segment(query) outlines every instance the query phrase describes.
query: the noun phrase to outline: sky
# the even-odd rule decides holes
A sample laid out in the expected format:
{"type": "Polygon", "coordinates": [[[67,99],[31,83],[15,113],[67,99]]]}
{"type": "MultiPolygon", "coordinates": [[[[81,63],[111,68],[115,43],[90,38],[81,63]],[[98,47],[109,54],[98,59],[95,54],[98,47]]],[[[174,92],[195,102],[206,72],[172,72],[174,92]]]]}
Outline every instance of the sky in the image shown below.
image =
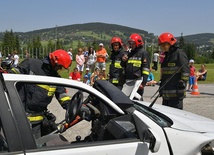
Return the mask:
{"type": "Polygon", "coordinates": [[[98,22],[121,25],[144,30],[150,33],[154,33],[155,35],[159,35],[164,32],[169,32],[175,35],[173,36],[187,35],[202,33],[214,33],[214,0],[128,0],[56,0],[7,0],[1,1],[0,8],[0,32],[4,32],[11,29],[15,32],[25,32],[68,25],[94,22],[98,22]]]}

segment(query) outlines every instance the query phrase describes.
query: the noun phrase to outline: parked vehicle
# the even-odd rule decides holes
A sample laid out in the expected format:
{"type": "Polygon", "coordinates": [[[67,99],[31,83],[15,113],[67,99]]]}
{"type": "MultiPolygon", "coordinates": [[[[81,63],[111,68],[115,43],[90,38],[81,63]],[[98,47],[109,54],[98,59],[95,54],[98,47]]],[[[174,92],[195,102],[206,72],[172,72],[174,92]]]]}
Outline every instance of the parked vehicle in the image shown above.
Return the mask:
{"type": "Polygon", "coordinates": [[[49,154],[58,155],[56,154],[83,155],[87,154],[100,155],[116,155],[120,154],[127,155],[200,155],[213,154],[214,144],[214,120],[209,119],[189,112],[156,104],[152,107],[149,107],[150,103],[141,101],[137,101],[131,100],[126,96],[116,87],[107,81],[103,80],[97,80],[92,87],[80,82],[66,79],[42,76],[30,75],[2,74],[0,82],[0,97],[1,99],[0,114],[1,134],[0,139],[0,154],[25,154],[30,155],[49,154]],[[68,93],[72,95],[72,99],[65,113],[58,113],[63,119],[57,123],[57,129],[51,133],[35,140],[32,134],[30,124],[26,116],[23,104],[21,102],[18,87],[26,84],[48,84],[62,86],[66,88],[68,93]],[[89,134],[84,137],[80,134],[76,135],[67,133],[68,137],[63,135],[84,120],[89,122],[91,128],[89,134]],[[76,136],[76,141],[70,141],[68,136],[76,136]]]}

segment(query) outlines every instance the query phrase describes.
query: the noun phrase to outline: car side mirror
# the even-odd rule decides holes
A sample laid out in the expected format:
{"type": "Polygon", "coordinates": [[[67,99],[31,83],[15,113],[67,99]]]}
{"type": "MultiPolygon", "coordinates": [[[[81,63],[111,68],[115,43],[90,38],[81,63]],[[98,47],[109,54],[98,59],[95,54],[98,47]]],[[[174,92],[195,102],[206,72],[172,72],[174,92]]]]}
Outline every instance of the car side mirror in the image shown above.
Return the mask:
{"type": "Polygon", "coordinates": [[[152,130],[153,129],[148,128],[148,130],[144,132],[143,139],[144,142],[148,142],[149,144],[149,148],[153,153],[158,151],[160,149],[161,141],[161,140],[157,133],[152,130]]]}

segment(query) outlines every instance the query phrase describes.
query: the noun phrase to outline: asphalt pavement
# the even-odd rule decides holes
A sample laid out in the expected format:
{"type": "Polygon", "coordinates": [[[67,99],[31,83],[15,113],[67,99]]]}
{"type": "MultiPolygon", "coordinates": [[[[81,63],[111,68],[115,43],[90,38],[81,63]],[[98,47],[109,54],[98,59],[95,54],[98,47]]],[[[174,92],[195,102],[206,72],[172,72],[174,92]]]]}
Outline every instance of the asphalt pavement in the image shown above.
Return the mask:
{"type": "MultiPolygon", "coordinates": [[[[184,100],[184,110],[189,111],[193,113],[201,115],[209,118],[214,119],[214,84],[198,84],[198,89],[200,93],[200,95],[193,95],[192,96],[190,92],[187,92],[187,96],[184,100]]],[[[67,130],[63,135],[70,141],[75,141],[77,136],[81,135],[82,140],[85,136],[89,135],[90,131],[91,123],[86,121],[81,121],[76,125],[67,130]]],[[[51,104],[50,103],[48,109],[57,116],[57,121],[55,122],[59,122],[62,121],[65,117],[65,110],[61,108],[61,107],[54,97],[54,99],[51,104]]],[[[158,90],[159,86],[155,85],[157,86],[146,86],[145,88],[144,97],[144,101],[152,102],[155,97],[152,99],[150,99],[153,94],[158,90]]],[[[155,104],[161,104],[162,102],[162,98],[158,98],[155,104]]],[[[76,92],[72,92],[71,96],[73,94],[76,92]]]]}
{"type": "MultiPolygon", "coordinates": [[[[197,95],[192,95],[191,92],[187,92],[187,96],[186,97],[183,101],[184,101],[184,108],[183,110],[189,111],[193,113],[201,115],[209,118],[214,119],[214,84],[198,84],[198,92],[201,94],[197,95]]],[[[146,86],[145,88],[144,97],[144,101],[152,102],[153,101],[155,97],[151,99],[151,96],[158,90],[159,86],[155,85],[157,86],[146,86]]],[[[161,104],[162,102],[162,98],[158,98],[155,104],[161,104]]]]}

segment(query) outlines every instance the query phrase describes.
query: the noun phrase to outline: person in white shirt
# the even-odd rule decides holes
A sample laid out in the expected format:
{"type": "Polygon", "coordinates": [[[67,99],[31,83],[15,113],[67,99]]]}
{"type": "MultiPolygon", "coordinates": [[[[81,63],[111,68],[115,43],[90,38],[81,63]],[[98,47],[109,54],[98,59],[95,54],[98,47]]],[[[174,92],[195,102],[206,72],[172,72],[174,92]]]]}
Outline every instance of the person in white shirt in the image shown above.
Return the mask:
{"type": "Polygon", "coordinates": [[[96,54],[94,49],[95,48],[91,47],[90,46],[88,56],[86,62],[86,68],[89,68],[90,72],[93,72],[95,67],[96,58],[96,54]]]}
{"type": "Polygon", "coordinates": [[[16,51],[13,52],[13,57],[12,58],[14,62],[13,65],[13,67],[17,67],[18,63],[19,63],[19,59],[18,52],[16,51]]]}
{"type": "Polygon", "coordinates": [[[73,59],[72,48],[69,48],[68,53],[71,59],[72,61],[73,59]]]}

